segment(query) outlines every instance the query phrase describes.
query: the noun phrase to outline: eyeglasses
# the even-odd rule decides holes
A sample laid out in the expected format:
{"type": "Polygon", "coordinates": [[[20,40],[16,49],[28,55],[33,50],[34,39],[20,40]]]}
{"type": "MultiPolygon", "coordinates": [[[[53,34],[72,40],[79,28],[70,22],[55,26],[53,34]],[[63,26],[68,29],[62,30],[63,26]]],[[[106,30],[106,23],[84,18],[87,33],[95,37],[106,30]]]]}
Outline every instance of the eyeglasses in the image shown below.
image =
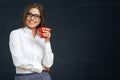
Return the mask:
{"type": "Polygon", "coordinates": [[[34,19],[40,19],[41,17],[41,16],[37,14],[27,13],[27,17],[31,18],[34,17],[34,19]]]}

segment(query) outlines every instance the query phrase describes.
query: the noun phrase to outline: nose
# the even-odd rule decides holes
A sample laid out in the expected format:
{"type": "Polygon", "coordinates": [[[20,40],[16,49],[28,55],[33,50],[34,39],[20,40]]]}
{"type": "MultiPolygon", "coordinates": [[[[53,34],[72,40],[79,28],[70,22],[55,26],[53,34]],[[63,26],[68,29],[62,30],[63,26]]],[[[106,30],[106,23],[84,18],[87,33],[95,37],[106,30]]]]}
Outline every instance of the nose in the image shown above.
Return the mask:
{"type": "Polygon", "coordinates": [[[34,16],[31,16],[31,19],[34,19],[34,16]]]}

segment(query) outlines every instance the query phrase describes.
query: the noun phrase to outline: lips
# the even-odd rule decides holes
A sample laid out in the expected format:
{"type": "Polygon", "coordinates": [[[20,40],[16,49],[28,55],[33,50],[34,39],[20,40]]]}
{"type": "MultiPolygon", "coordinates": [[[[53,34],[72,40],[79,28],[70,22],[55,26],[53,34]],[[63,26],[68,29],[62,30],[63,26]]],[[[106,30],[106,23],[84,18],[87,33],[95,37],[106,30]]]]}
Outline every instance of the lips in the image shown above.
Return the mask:
{"type": "Polygon", "coordinates": [[[28,19],[27,17],[26,21],[26,25],[30,27],[31,28],[33,28],[34,26],[34,28],[38,26],[39,24],[39,22],[33,19],[28,19]]]}
{"type": "Polygon", "coordinates": [[[28,20],[29,24],[35,24],[37,22],[33,21],[29,21],[28,20]]]}

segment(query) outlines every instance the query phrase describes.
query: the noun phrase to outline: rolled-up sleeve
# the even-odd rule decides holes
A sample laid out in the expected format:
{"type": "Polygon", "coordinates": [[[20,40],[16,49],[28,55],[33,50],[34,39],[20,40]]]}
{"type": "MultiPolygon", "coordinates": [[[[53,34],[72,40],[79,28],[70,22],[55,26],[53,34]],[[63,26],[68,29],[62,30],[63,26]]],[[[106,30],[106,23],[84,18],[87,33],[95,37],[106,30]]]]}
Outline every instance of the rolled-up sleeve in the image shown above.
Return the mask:
{"type": "Polygon", "coordinates": [[[53,65],[54,57],[51,47],[51,46],[50,42],[46,42],[48,43],[45,43],[45,51],[43,59],[43,65],[49,68],[53,65]]]}

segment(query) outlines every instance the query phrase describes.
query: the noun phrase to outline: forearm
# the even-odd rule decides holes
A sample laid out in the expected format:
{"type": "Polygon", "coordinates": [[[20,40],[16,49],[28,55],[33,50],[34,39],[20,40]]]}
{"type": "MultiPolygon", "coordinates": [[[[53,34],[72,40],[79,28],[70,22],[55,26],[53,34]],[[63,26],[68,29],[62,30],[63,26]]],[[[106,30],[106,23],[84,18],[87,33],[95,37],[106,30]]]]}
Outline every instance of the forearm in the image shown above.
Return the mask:
{"type": "Polygon", "coordinates": [[[24,63],[23,65],[17,66],[16,67],[21,69],[26,70],[33,72],[41,73],[42,71],[42,65],[37,66],[35,65],[27,64],[25,65],[24,63]]]}

